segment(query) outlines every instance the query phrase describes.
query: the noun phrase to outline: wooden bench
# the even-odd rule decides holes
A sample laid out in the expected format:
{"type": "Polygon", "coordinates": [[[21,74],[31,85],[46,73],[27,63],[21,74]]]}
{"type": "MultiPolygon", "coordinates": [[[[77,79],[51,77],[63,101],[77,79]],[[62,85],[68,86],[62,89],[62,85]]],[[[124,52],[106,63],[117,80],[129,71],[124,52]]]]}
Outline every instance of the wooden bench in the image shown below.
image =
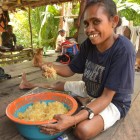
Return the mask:
{"type": "Polygon", "coordinates": [[[18,51],[19,50],[13,51],[4,51],[6,52],[1,51],[0,54],[0,65],[11,64],[17,63],[18,62],[22,62],[26,60],[30,60],[28,61],[32,60],[33,56],[33,52],[31,48],[25,48],[25,49],[18,51]]]}

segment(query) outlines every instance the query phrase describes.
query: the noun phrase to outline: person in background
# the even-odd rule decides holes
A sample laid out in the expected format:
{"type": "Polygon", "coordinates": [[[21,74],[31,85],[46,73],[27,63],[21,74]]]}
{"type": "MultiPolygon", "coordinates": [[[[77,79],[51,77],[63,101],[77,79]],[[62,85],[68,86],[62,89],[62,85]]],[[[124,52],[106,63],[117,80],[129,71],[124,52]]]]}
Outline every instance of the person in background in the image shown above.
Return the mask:
{"type": "Polygon", "coordinates": [[[2,36],[2,47],[4,47],[10,49],[11,51],[18,50],[22,50],[23,48],[23,46],[19,45],[18,47],[16,43],[17,42],[15,34],[13,32],[13,27],[11,25],[7,25],[7,27],[6,31],[2,33],[1,38],[2,36]]]}
{"type": "Polygon", "coordinates": [[[57,52],[61,52],[62,50],[61,44],[66,40],[65,35],[65,30],[61,29],[62,30],[59,30],[57,39],[56,40],[56,47],[55,51],[57,52]]]}
{"type": "Polygon", "coordinates": [[[130,41],[131,39],[131,32],[130,27],[126,26],[124,30],[123,35],[126,36],[130,41]]]}
{"type": "Polygon", "coordinates": [[[16,37],[14,33],[13,32],[13,27],[11,25],[7,25],[7,27],[6,31],[2,33],[1,38],[2,36],[2,46],[9,48],[10,50],[14,50],[16,45],[16,37]]]}
{"type": "Polygon", "coordinates": [[[46,134],[50,134],[52,135],[64,131],[75,125],[74,134],[78,139],[83,140],[88,140],[94,137],[114,125],[117,121],[126,116],[126,115],[130,108],[131,104],[131,97],[133,92],[134,84],[134,76],[135,70],[134,70],[136,54],[133,45],[128,38],[124,36],[116,34],[114,30],[117,26],[119,22],[119,18],[115,2],[112,0],[92,0],[86,5],[84,15],[84,28],[85,32],[88,37],[80,46],[80,51],[68,65],[57,65],[51,62],[46,62],[42,67],[43,70],[45,64],[46,66],[52,67],[56,70],[57,74],[64,77],[68,77],[72,76],[76,73],[83,74],[82,81],[74,81],[58,82],[50,86],[49,83],[38,85],[33,84],[29,86],[43,86],[47,88],[49,87],[53,89],[60,90],[71,91],[71,96],[80,96],[84,98],[90,97],[91,101],[84,106],[82,106],[80,111],[75,114],[71,116],[64,115],[60,114],[54,116],[58,123],[52,124],[47,124],[40,126],[40,131],[46,134]]]}

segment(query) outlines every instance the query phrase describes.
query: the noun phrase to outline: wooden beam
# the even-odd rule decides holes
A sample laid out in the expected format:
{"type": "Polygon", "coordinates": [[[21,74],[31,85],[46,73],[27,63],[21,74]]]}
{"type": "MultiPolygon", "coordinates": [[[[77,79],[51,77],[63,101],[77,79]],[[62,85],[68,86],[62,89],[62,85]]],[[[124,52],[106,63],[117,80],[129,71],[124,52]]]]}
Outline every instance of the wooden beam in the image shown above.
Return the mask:
{"type": "Polygon", "coordinates": [[[33,41],[32,36],[32,31],[31,18],[31,7],[28,7],[29,11],[28,9],[28,15],[29,23],[30,33],[31,43],[32,53],[33,55],[33,43],[32,39],[33,41]]]}

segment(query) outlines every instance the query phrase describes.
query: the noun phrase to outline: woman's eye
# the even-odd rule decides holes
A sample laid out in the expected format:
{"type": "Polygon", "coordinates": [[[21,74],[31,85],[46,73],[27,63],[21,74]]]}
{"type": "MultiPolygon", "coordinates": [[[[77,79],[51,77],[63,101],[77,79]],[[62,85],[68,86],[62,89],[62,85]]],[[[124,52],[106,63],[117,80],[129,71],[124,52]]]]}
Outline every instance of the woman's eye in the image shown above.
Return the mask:
{"type": "Polygon", "coordinates": [[[100,22],[99,20],[94,20],[93,23],[94,25],[98,25],[100,22]]]}
{"type": "Polygon", "coordinates": [[[89,24],[86,22],[84,22],[84,26],[85,28],[88,27],[89,24]]]}

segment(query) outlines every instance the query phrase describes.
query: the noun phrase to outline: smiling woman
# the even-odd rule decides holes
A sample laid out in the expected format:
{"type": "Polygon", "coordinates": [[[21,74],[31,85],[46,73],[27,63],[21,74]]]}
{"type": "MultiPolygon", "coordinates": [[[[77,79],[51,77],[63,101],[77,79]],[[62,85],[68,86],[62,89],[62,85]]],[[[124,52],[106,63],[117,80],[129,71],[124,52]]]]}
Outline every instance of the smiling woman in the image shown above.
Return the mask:
{"type": "MultiPolygon", "coordinates": [[[[89,97],[91,100],[86,106],[82,107],[80,111],[72,116],[60,115],[54,116],[58,123],[54,124],[49,124],[41,127],[41,132],[49,134],[51,129],[51,134],[55,134],[61,125],[61,132],[75,125],[74,133],[78,139],[83,140],[88,140],[109,128],[115,124],[121,118],[125,117],[127,113],[130,108],[131,102],[131,94],[133,93],[134,83],[134,73],[135,57],[136,55],[132,44],[129,39],[123,36],[115,34],[114,30],[118,25],[119,21],[119,17],[117,13],[116,5],[113,0],[92,0],[86,5],[84,14],[84,18],[85,32],[88,37],[80,46],[80,51],[76,55],[72,61],[67,65],[59,65],[53,64],[53,68],[55,69],[57,74],[64,77],[68,77],[73,75],[76,73],[83,74],[82,81],[68,81],[59,83],[61,86],[61,90],[70,91],[72,96],[80,96],[84,98],[89,97]]],[[[60,90],[60,85],[58,88],[58,84],[54,84],[53,86],[49,86],[46,82],[46,87],[52,87],[53,89],[60,90]]],[[[37,84],[31,86],[43,86],[43,84],[37,84]]],[[[44,64],[48,66],[51,64],[49,62],[44,64]]]]}
{"type": "Polygon", "coordinates": [[[85,11],[89,11],[87,12],[85,12],[84,16],[85,32],[90,39],[93,44],[96,44],[97,48],[98,46],[99,51],[103,52],[104,51],[110,47],[111,47],[114,42],[115,39],[116,41],[117,35],[111,35],[118,24],[119,20],[119,16],[115,15],[116,14],[114,10],[110,10],[111,13],[109,13],[108,6],[106,5],[101,4],[103,3],[98,3],[98,6],[93,6],[96,8],[93,8],[92,4],[91,6],[87,6],[90,7],[85,11]],[[101,6],[102,8],[102,9],[100,8],[101,6]],[[94,14],[95,12],[96,14],[96,15],[94,14]],[[112,16],[113,15],[115,16],[112,16]],[[109,30],[106,30],[107,29],[109,30]]]}

